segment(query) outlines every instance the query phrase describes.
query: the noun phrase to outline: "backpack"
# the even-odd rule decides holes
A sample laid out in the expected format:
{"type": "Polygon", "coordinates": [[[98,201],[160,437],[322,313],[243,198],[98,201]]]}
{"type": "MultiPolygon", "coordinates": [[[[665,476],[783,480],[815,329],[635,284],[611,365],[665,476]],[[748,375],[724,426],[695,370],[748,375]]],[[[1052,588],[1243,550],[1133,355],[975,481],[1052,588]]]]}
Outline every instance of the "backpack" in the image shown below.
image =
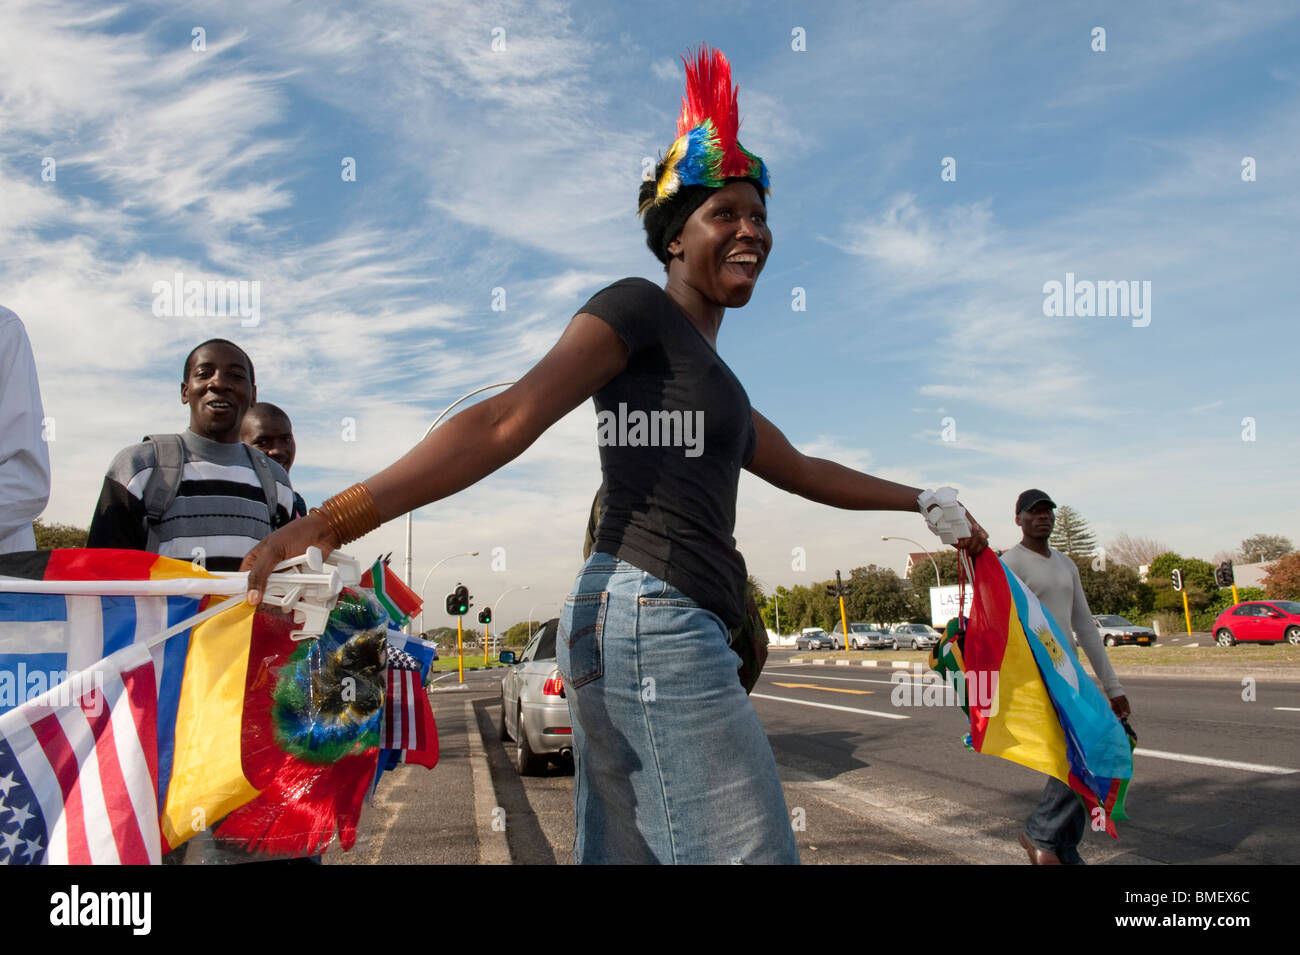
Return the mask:
{"type": "MultiPolygon", "coordinates": [[[[143,438],[155,446],[156,464],[144,489],[142,500],[146,510],[148,525],[148,550],[156,553],[160,543],[156,529],[165,513],[175,501],[182,481],[184,465],[184,447],[180,434],[151,435],[143,438]]],[[[270,467],[270,459],[260,451],[245,446],[253,468],[262,486],[268,510],[268,523],[274,529],[276,525],[275,516],[278,498],[275,478],[270,467]]]]}

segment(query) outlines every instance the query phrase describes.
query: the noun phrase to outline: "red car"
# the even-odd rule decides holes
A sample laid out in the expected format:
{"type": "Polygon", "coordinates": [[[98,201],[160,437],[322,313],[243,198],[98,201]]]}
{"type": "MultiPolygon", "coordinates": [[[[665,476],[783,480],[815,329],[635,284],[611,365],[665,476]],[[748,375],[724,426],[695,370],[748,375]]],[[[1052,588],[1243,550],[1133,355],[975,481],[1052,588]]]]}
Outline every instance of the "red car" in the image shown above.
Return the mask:
{"type": "Polygon", "coordinates": [[[1212,631],[1218,645],[1228,647],[1240,642],[1280,642],[1284,640],[1292,645],[1300,645],[1300,602],[1285,600],[1244,602],[1228,608],[1216,618],[1212,631]]]}

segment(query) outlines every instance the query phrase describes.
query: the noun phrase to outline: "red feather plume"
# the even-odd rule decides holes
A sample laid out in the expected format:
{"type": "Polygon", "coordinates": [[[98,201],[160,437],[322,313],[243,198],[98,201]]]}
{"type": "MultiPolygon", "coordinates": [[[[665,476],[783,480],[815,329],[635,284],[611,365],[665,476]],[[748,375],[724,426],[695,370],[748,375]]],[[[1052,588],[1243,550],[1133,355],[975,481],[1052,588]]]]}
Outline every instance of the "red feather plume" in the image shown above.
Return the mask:
{"type": "Polygon", "coordinates": [[[738,86],[732,86],[730,64],[722,51],[701,45],[693,63],[683,58],[686,76],[686,91],[677,123],[677,136],[682,136],[706,120],[712,121],[723,156],[720,172],[723,177],[747,177],[753,160],[738,148],[737,140],[739,127],[738,86]]]}

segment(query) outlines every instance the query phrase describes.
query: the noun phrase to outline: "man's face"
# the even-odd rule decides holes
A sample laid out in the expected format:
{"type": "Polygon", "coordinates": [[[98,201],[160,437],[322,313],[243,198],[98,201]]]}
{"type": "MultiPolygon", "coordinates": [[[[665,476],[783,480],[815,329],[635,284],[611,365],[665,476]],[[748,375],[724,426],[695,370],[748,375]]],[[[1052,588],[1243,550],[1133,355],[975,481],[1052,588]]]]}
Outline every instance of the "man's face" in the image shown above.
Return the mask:
{"type": "Polygon", "coordinates": [[[256,392],[245,357],[240,351],[228,345],[214,343],[203,346],[194,354],[186,379],[181,386],[182,403],[190,406],[190,429],[197,434],[222,443],[237,443],[240,439],[240,427],[246,412],[256,399],[256,392]]]}
{"type": "Polygon", "coordinates": [[[244,416],[241,435],[243,443],[261,451],[289,472],[296,456],[296,445],[290,421],[282,415],[266,414],[256,411],[251,411],[244,416]]]}
{"type": "Polygon", "coordinates": [[[1032,539],[1046,541],[1050,536],[1054,527],[1054,509],[1048,501],[1040,501],[1016,515],[1016,523],[1021,526],[1024,534],[1032,539]]]}

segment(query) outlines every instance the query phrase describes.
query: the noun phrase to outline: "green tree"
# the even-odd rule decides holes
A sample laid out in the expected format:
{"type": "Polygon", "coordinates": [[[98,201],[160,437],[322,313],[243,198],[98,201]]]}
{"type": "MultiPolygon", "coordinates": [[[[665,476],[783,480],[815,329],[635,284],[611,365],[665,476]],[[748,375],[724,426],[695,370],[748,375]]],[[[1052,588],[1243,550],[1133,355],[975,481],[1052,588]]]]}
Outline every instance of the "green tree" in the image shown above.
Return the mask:
{"type": "Polygon", "coordinates": [[[909,619],[912,609],[912,603],[906,583],[890,568],[882,568],[872,564],[867,567],[854,568],[849,575],[853,589],[845,599],[845,607],[850,623],[856,621],[879,623],[890,623],[909,619]]]}
{"type": "Polygon", "coordinates": [[[791,633],[791,622],[789,612],[789,592],[784,586],[777,586],[770,597],[766,597],[759,605],[760,613],[767,628],[778,633],[791,633]]]}
{"type": "Polygon", "coordinates": [[[1127,615],[1127,611],[1138,608],[1148,612],[1154,605],[1154,590],[1140,581],[1137,571],[1132,567],[1108,561],[1101,564],[1101,569],[1094,568],[1094,558],[1076,558],[1075,563],[1079,570],[1084,595],[1093,614],[1114,614],[1127,615]]]}
{"type": "Polygon", "coordinates": [[[49,550],[65,548],[85,548],[88,537],[88,531],[71,525],[59,524],[46,524],[38,518],[33,524],[33,528],[36,540],[36,549],[41,550],[49,550]]]}
{"type": "MultiPolygon", "coordinates": [[[[923,594],[928,608],[929,588],[936,586],[934,566],[929,559],[924,558],[914,563],[908,578],[915,590],[923,594]]],[[[944,586],[957,584],[958,559],[957,551],[950,549],[946,549],[931,553],[939,570],[944,586]]]]}
{"type": "MultiPolygon", "coordinates": [[[[457,645],[457,631],[455,627],[442,626],[426,631],[421,635],[423,639],[433,642],[437,645],[441,657],[449,653],[455,654],[457,645]]],[[[477,629],[464,629],[462,638],[465,643],[481,643],[483,638],[483,632],[477,629]]]]}
{"type": "Polygon", "coordinates": [[[1055,525],[1049,540],[1049,545],[1071,557],[1091,557],[1096,551],[1096,540],[1087,522],[1079,513],[1069,506],[1062,506],[1057,509],[1055,525]]]}
{"type": "Polygon", "coordinates": [[[546,620],[535,620],[533,621],[521,621],[512,626],[506,631],[503,645],[511,647],[525,647],[530,638],[530,632],[534,635],[539,628],[544,624],[546,620]]]}
{"type": "Polygon", "coordinates": [[[1195,558],[1185,558],[1171,551],[1154,558],[1150,566],[1147,584],[1152,588],[1155,597],[1154,604],[1156,610],[1181,613],[1183,609],[1182,595],[1173,589],[1171,574],[1174,569],[1181,569],[1190,611],[1197,611],[1206,608],[1217,594],[1218,588],[1214,581],[1214,567],[1209,562],[1195,558]]]}
{"type": "Polygon", "coordinates": [[[1280,535],[1257,534],[1242,541],[1240,549],[1242,563],[1250,564],[1276,560],[1296,550],[1290,539],[1280,535]]]}
{"type": "Polygon", "coordinates": [[[1300,553],[1291,553],[1283,556],[1264,568],[1266,575],[1263,581],[1265,593],[1268,599],[1300,599],[1300,553]]]}

